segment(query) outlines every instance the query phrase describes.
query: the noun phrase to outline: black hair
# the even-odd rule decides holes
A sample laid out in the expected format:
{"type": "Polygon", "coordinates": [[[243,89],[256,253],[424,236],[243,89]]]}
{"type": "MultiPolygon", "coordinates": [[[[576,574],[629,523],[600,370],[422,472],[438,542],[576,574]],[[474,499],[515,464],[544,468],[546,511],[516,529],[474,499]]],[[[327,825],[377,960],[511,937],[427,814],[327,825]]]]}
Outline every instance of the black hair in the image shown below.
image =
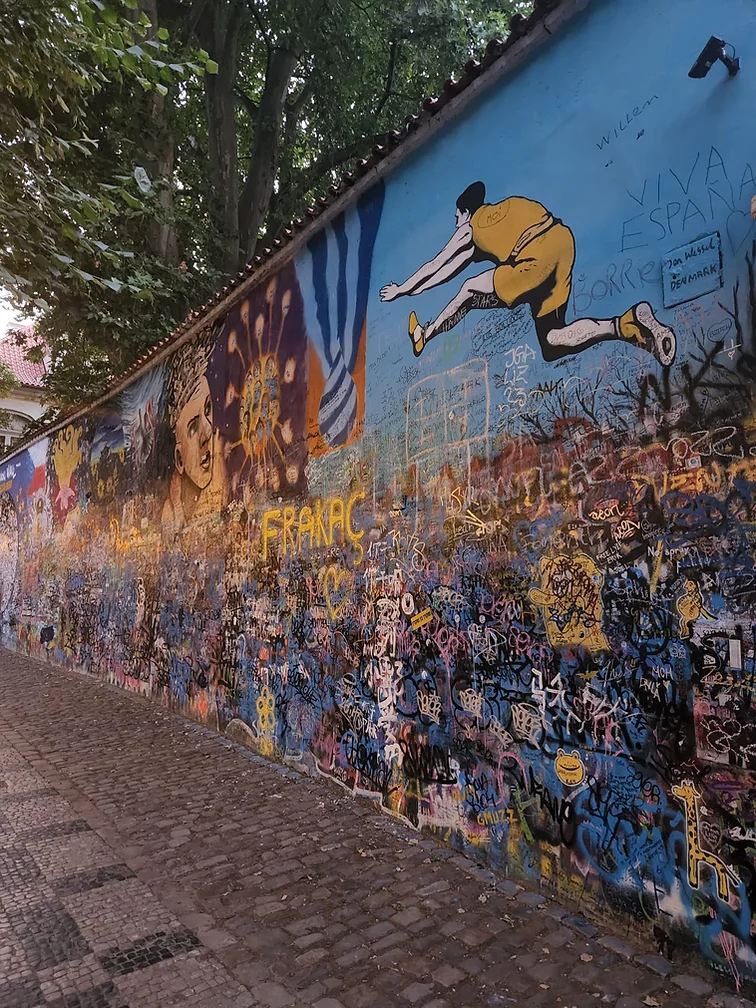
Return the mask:
{"type": "Polygon", "coordinates": [[[484,182],[476,181],[467,187],[459,196],[456,203],[457,209],[461,212],[467,211],[472,215],[484,204],[486,191],[484,182]]]}

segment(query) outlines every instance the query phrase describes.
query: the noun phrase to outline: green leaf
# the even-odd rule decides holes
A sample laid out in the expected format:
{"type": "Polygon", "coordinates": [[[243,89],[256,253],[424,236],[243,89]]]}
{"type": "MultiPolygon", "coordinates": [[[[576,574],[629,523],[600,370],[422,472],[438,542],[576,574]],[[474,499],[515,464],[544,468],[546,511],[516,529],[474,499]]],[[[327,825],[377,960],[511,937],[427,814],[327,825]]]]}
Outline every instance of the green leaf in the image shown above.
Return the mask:
{"type": "Polygon", "coordinates": [[[168,29],[164,27],[160,27],[156,34],[158,39],[162,41],[166,41],[170,36],[168,29]]]}
{"type": "Polygon", "coordinates": [[[136,209],[142,209],[142,203],[128,192],[126,189],[120,189],[119,194],[129,207],[136,209]]]}
{"type": "Polygon", "coordinates": [[[69,266],[74,261],[71,257],[63,255],[58,253],[54,253],[55,257],[61,262],[69,266]]]}
{"type": "Polygon", "coordinates": [[[219,67],[218,63],[214,60],[208,59],[205,63],[205,69],[208,74],[214,75],[218,73],[219,67]]]}

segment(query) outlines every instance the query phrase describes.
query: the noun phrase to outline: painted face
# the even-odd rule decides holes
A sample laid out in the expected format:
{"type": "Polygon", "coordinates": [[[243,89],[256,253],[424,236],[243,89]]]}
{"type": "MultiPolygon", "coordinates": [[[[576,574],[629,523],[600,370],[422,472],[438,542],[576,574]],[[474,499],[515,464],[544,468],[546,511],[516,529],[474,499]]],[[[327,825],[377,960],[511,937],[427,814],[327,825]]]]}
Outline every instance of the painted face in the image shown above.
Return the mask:
{"type": "Polygon", "coordinates": [[[212,446],[213,427],[212,404],[207,378],[203,376],[199,382],[191,398],[184,406],[177,420],[175,432],[176,442],[175,465],[179,473],[184,474],[200,489],[207,487],[211,480],[213,463],[212,446]]]}
{"type": "Polygon", "coordinates": [[[471,215],[469,211],[456,208],[455,212],[456,226],[458,228],[470,221],[471,215]]]}

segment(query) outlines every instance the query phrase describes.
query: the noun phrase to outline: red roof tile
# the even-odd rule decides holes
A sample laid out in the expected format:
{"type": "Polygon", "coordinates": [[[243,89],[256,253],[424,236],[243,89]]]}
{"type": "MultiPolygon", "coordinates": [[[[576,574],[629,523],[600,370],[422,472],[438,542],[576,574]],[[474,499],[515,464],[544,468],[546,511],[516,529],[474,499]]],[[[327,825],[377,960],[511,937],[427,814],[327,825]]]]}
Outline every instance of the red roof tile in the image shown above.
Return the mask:
{"type": "Polygon", "coordinates": [[[43,386],[42,379],[45,373],[45,366],[41,363],[33,363],[26,358],[24,348],[16,343],[11,332],[0,338],[0,361],[8,367],[20,385],[39,387],[43,386]]]}

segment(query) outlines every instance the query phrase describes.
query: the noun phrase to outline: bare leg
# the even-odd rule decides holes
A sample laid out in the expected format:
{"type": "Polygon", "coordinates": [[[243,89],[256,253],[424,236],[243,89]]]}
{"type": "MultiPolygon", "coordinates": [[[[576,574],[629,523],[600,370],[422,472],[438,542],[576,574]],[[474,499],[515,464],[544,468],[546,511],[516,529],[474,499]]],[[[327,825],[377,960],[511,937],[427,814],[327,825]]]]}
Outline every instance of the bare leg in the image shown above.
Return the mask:
{"type": "Polygon", "coordinates": [[[551,329],[547,334],[546,338],[549,344],[556,347],[567,347],[571,350],[577,350],[587,343],[598,339],[617,338],[618,334],[614,320],[597,320],[585,318],[576,320],[562,328],[551,329]]]}
{"type": "Polygon", "coordinates": [[[415,313],[411,312],[409,328],[415,354],[419,356],[427,342],[440,332],[448,331],[455,325],[473,308],[479,306],[475,303],[483,296],[494,296],[494,268],[476,276],[466,279],[456,296],[451,300],[435,319],[424,327],[420,325],[415,313]]]}

